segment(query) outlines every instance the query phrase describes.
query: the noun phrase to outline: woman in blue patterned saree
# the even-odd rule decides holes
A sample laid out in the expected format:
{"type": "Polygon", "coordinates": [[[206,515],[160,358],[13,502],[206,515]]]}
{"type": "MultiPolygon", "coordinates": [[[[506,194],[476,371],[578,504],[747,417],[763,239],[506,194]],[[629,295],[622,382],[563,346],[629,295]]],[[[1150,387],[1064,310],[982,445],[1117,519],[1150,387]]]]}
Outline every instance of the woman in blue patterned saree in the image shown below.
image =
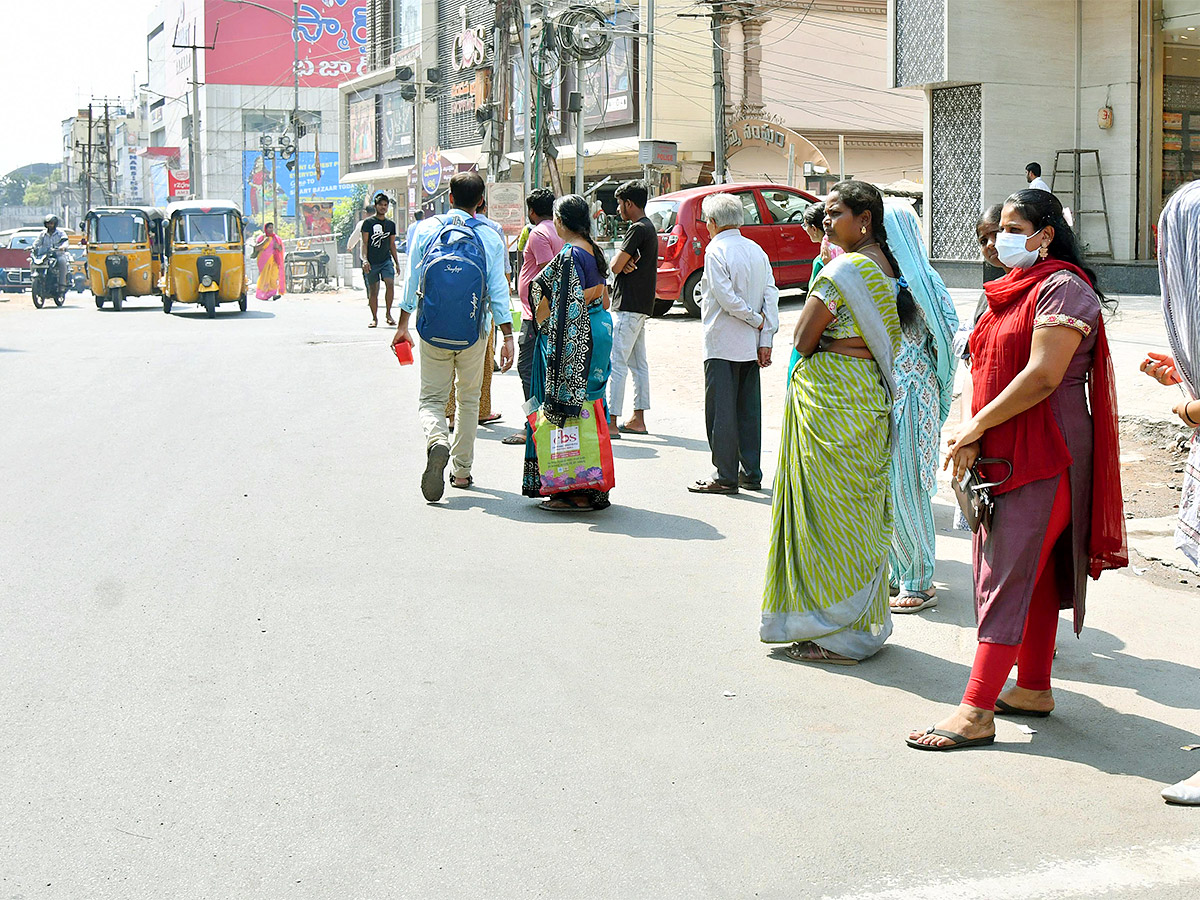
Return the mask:
{"type": "Polygon", "coordinates": [[[888,246],[882,197],[874,185],[849,180],[835,184],[826,203],[825,234],[846,252],[824,267],[811,287],[793,337],[800,358],[790,376],[772,502],[772,530],[764,589],[760,639],[769,643],[797,642],[785,652],[798,661],[851,665],[878,652],[892,631],[888,602],[888,557],[892,533],[891,488],[893,362],[900,348],[901,320],[910,326],[917,313],[911,297],[897,286],[898,266],[888,246]]]}
{"type": "MultiPolygon", "coordinates": [[[[530,284],[530,300],[534,321],[522,327],[536,327],[537,333],[531,379],[531,400],[537,401],[548,419],[560,425],[565,418],[580,416],[582,406],[604,397],[611,366],[612,328],[605,277],[608,270],[604,254],[591,237],[590,207],[585,199],[578,195],[560,197],[554,204],[554,224],[566,244],[530,284]]],[[[610,505],[608,491],[581,490],[557,493],[539,505],[549,511],[602,510],[610,505]]],[[[541,479],[532,428],[526,422],[526,445],[522,489],[524,496],[540,497],[541,479]]]]}
{"type": "Polygon", "coordinates": [[[938,604],[933,584],[935,557],[935,535],[931,499],[936,492],[941,430],[951,407],[957,358],[952,347],[959,320],[944,282],[928,262],[919,221],[908,202],[891,200],[885,206],[884,218],[889,242],[902,276],[920,311],[912,327],[903,329],[900,350],[895,363],[896,392],[894,411],[897,441],[892,458],[892,490],[894,522],[890,559],[892,589],[899,594],[891,603],[892,613],[914,613],[938,604]]]}

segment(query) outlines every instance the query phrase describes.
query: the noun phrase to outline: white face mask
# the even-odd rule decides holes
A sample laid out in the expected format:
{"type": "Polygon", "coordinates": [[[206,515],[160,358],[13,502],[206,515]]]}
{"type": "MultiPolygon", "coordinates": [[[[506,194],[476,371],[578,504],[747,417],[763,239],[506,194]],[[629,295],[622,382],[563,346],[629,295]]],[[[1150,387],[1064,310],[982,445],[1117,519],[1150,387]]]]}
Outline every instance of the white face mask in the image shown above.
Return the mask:
{"type": "Polygon", "coordinates": [[[1013,233],[1001,232],[996,235],[995,244],[996,253],[1002,263],[1009,268],[1028,268],[1037,263],[1040,254],[1037,249],[1031,250],[1027,249],[1027,241],[1041,233],[1041,229],[1032,235],[1024,235],[1013,233]]]}

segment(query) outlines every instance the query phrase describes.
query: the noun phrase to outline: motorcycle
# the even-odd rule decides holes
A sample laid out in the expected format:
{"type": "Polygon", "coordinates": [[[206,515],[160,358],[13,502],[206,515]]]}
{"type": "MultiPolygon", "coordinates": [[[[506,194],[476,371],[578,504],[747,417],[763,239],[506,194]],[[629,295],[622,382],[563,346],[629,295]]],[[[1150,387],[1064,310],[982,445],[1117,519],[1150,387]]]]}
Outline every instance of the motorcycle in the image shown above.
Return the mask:
{"type": "Polygon", "coordinates": [[[31,293],[35,307],[41,309],[46,299],[52,299],[57,307],[62,307],[65,301],[66,290],[62,285],[60,277],[60,261],[56,251],[67,243],[65,238],[55,247],[40,254],[32,251],[30,255],[32,274],[31,293]]]}

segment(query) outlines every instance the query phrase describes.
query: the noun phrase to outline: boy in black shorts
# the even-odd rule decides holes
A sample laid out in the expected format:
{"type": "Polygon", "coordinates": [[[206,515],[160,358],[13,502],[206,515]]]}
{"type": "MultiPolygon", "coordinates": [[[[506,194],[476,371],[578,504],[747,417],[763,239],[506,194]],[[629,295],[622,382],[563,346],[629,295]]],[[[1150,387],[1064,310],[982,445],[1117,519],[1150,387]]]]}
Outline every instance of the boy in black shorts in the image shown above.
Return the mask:
{"type": "Polygon", "coordinates": [[[364,251],[363,271],[367,287],[369,307],[372,315],[372,321],[368,327],[377,328],[378,289],[381,279],[385,285],[386,323],[396,325],[392,315],[394,295],[394,282],[398,265],[396,241],[397,228],[395,222],[387,218],[389,199],[385,193],[379,192],[374,197],[375,215],[363,221],[361,228],[364,251]]]}

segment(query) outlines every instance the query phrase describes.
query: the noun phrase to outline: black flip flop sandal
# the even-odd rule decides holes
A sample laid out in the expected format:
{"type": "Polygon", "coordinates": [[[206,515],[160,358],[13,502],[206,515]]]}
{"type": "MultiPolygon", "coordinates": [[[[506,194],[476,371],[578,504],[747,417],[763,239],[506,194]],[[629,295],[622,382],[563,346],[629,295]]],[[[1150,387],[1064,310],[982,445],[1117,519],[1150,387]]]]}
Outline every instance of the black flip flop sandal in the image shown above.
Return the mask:
{"type": "Polygon", "coordinates": [[[936,728],[931,726],[922,736],[930,734],[949,739],[951,743],[944,745],[938,745],[922,743],[910,738],[906,739],[906,744],[914,749],[930,751],[949,751],[990,745],[994,743],[995,734],[973,739],[969,739],[960,734],[936,728]]]}
{"type": "Polygon", "coordinates": [[[1022,716],[1042,718],[1048,717],[1052,712],[1048,710],[1034,710],[1017,707],[1007,703],[1001,699],[998,698],[995,703],[993,713],[997,715],[1018,716],[1022,716]]]}

